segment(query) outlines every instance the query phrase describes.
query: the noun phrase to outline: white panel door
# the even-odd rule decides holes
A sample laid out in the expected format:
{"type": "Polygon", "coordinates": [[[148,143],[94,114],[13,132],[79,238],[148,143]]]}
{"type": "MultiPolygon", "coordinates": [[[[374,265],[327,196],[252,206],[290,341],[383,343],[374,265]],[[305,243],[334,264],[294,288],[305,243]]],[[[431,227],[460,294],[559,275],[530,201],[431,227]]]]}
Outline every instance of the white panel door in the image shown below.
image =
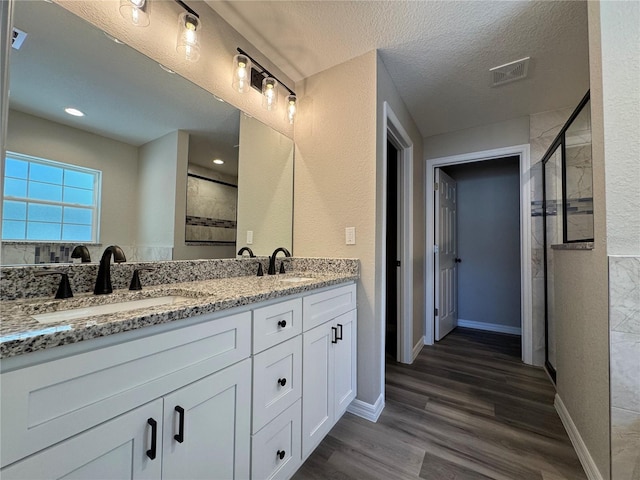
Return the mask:
{"type": "Polygon", "coordinates": [[[105,479],[136,480],[159,479],[161,475],[162,433],[162,400],[159,399],[107,422],[11,465],[0,471],[0,476],[3,480],[20,479],[61,479],[70,480],[105,479]]]}
{"type": "Polygon", "coordinates": [[[249,477],[250,455],[251,377],[251,360],[247,359],[239,363],[207,377],[164,397],[163,468],[162,476],[164,480],[173,479],[233,479],[244,480],[249,477]]]}
{"type": "Polygon", "coordinates": [[[337,329],[337,342],[334,346],[334,383],[335,389],[334,393],[335,411],[334,423],[340,418],[356,395],[356,346],[357,310],[353,310],[335,319],[333,323],[337,329]]]}
{"type": "Polygon", "coordinates": [[[437,314],[435,325],[435,340],[440,340],[457,326],[457,220],[456,181],[436,167],[436,182],[438,186],[436,193],[435,209],[436,219],[435,231],[438,250],[435,256],[435,294],[437,314]]]}
{"type": "Polygon", "coordinates": [[[332,327],[333,321],[317,327],[303,334],[303,399],[302,422],[302,458],[305,459],[320,442],[333,426],[334,410],[334,383],[333,374],[334,370],[332,348],[336,339],[337,327],[332,327]]]}

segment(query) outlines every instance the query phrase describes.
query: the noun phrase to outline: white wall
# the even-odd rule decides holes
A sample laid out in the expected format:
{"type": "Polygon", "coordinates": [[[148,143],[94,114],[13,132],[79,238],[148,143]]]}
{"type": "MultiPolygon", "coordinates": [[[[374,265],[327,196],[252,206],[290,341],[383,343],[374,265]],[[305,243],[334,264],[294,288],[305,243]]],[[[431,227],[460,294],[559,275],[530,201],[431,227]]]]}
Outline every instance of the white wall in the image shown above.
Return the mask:
{"type": "Polygon", "coordinates": [[[424,141],[425,159],[430,159],[499,148],[529,143],[529,117],[525,116],[501,122],[428,137],[424,141]]]}
{"type": "Polygon", "coordinates": [[[290,139],[253,118],[241,114],[240,121],[238,179],[238,190],[237,249],[246,246],[247,231],[253,231],[253,244],[249,246],[256,255],[263,256],[269,255],[278,247],[284,247],[291,251],[293,237],[292,226],[293,202],[293,169],[294,145],[290,139]]]}
{"type": "Polygon", "coordinates": [[[7,150],[37,157],[90,168],[102,171],[102,194],[100,228],[100,242],[105,245],[114,244],[125,246],[135,244],[136,220],[136,195],[138,175],[138,149],[134,146],[10,109],[7,127],[7,150]]]}
{"type": "Polygon", "coordinates": [[[521,326],[520,222],[520,185],[518,157],[451,166],[442,169],[457,182],[457,202],[458,256],[463,260],[458,266],[458,319],[486,324],[488,329],[506,327],[509,333],[516,333],[521,326]]]}
{"type": "MultiPolygon", "coordinates": [[[[177,186],[183,179],[186,187],[186,156],[184,179],[178,173],[178,160],[179,152],[184,148],[184,144],[188,145],[188,135],[183,132],[175,131],[150,142],[140,147],[139,162],[139,178],[137,204],[138,208],[137,239],[140,246],[155,246],[169,248],[174,248],[175,238],[176,217],[180,212],[185,213],[186,194],[180,203],[176,190],[177,186]]],[[[184,245],[184,230],[181,237],[184,245]]]]}
{"type": "Polygon", "coordinates": [[[381,376],[380,367],[380,321],[375,309],[377,296],[375,280],[376,186],[376,53],[373,51],[312,76],[296,84],[296,91],[299,95],[300,111],[295,130],[296,156],[294,203],[294,247],[296,256],[360,258],[361,278],[358,284],[358,399],[374,404],[380,395],[381,376]],[[346,246],[344,229],[350,225],[356,228],[356,245],[346,246]]]}

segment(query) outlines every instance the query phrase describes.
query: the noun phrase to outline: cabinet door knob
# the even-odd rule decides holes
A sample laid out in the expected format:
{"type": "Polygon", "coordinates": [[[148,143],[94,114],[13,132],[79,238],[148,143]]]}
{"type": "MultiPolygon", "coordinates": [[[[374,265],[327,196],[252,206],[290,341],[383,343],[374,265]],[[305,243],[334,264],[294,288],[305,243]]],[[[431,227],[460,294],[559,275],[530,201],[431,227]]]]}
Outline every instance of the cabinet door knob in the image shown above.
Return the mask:
{"type": "Polygon", "coordinates": [[[279,378],[277,382],[281,387],[285,386],[287,381],[286,378],[279,378]]]}
{"type": "Polygon", "coordinates": [[[176,406],[174,410],[178,413],[179,417],[179,429],[178,434],[174,435],[174,439],[179,443],[183,443],[184,441],[184,422],[185,412],[184,408],[180,406],[176,406]]]}
{"type": "Polygon", "coordinates": [[[331,327],[332,333],[332,338],[331,343],[336,344],[338,340],[337,335],[337,328],[335,327],[331,327]]]}
{"type": "Polygon", "coordinates": [[[288,323],[284,320],[280,320],[279,322],[278,320],[278,326],[281,328],[285,328],[287,324],[288,323]]]}
{"type": "Polygon", "coordinates": [[[277,453],[277,457],[281,460],[285,458],[286,452],[283,450],[278,450],[277,453]]]}
{"type": "Polygon", "coordinates": [[[339,334],[336,335],[336,339],[339,340],[343,340],[343,325],[341,324],[337,324],[337,325],[339,329],[339,334]]]}
{"type": "Polygon", "coordinates": [[[157,441],[157,422],[152,418],[147,419],[147,424],[151,426],[151,448],[146,451],[146,455],[152,460],[156,459],[157,441]]]}

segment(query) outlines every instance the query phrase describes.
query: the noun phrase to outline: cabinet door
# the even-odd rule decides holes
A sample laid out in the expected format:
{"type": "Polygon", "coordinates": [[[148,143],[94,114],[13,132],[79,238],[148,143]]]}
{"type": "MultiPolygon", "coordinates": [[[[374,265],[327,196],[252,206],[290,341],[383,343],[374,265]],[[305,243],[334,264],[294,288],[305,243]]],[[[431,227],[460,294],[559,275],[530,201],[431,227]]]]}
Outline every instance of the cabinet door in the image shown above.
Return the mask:
{"type": "Polygon", "coordinates": [[[340,418],[356,395],[356,365],[357,361],[356,354],[356,342],[357,314],[355,309],[335,319],[332,323],[336,326],[339,339],[335,345],[333,351],[335,359],[334,364],[334,380],[335,392],[334,390],[335,414],[334,423],[340,418]]]}
{"type": "Polygon", "coordinates": [[[159,479],[161,475],[162,425],[162,399],[157,400],[107,422],[11,465],[1,470],[0,475],[3,480],[18,479],[63,479],[68,480],[101,479],[159,479]],[[155,432],[155,459],[150,459],[149,455],[153,456],[152,446],[155,432]],[[149,419],[156,422],[156,427],[151,427],[149,419]]]}
{"type": "Polygon", "coordinates": [[[336,331],[332,329],[332,324],[326,323],[303,334],[303,388],[302,455],[304,460],[311,453],[333,426],[334,410],[333,381],[333,346],[332,342],[335,338],[336,331]]]}
{"type": "Polygon", "coordinates": [[[163,479],[218,479],[223,480],[249,478],[250,452],[251,377],[251,360],[247,359],[239,363],[207,377],[164,397],[163,468],[163,479]]]}

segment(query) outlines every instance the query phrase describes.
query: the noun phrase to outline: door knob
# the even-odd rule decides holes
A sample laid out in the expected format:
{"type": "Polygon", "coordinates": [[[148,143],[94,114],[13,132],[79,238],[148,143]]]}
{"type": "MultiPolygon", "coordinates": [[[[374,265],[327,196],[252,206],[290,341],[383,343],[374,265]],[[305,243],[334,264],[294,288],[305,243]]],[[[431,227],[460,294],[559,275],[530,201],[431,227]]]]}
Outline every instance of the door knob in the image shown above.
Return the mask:
{"type": "Polygon", "coordinates": [[[276,456],[281,460],[285,458],[286,452],[283,450],[278,450],[276,456]]]}
{"type": "Polygon", "coordinates": [[[460,263],[463,261],[459,258],[455,258],[455,263],[460,263]]]}
{"type": "Polygon", "coordinates": [[[282,378],[278,379],[278,384],[283,387],[284,386],[285,386],[287,381],[286,378],[282,378]]]}
{"type": "Polygon", "coordinates": [[[288,323],[284,320],[279,320],[281,321],[277,321],[279,322],[277,323],[280,328],[285,328],[287,324],[288,323]]]}

